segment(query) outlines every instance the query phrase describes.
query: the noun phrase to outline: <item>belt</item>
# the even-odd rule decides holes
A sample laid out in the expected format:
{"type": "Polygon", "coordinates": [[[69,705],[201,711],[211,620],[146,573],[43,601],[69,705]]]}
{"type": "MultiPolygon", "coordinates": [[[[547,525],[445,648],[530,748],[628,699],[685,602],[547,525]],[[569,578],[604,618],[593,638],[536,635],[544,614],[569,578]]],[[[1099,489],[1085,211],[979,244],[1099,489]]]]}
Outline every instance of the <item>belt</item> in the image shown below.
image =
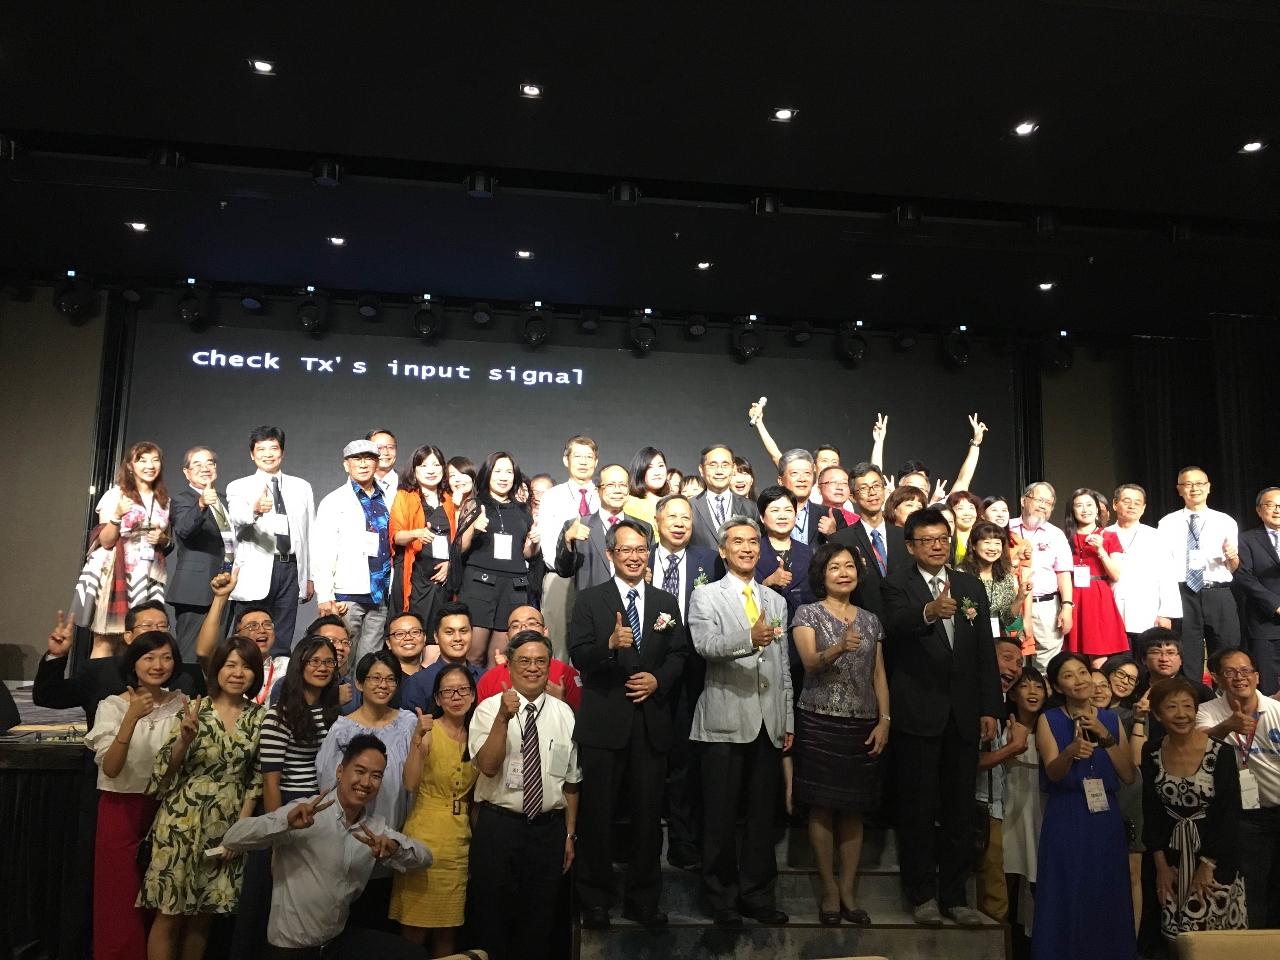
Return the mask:
{"type": "Polygon", "coordinates": [[[296,554],[291,554],[287,556],[282,556],[278,554],[274,556],[275,561],[287,564],[296,564],[296,554]]]}
{"type": "Polygon", "coordinates": [[[1033,602],[1043,602],[1059,598],[1060,594],[1057,590],[1050,593],[1038,595],[1034,595],[1032,598],[1033,602]]]}
{"type": "Polygon", "coordinates": [[[481,811],[489,811],[510,818],[515,818],[533,824],[538,824],[550,819],[563,819],[565,815],[564,809],[555,809],[541,813],[530,820],[523,812],[516,812],[487,801],[482,801],[480,805],[481,811]]]}
{"type": "Polygon", "coordinates": [[[1203,584],[1201,591],[1212,589],[1223,588],[1229,588],[1232,584],[1223,582],[1208,582],[1203,584]]]}

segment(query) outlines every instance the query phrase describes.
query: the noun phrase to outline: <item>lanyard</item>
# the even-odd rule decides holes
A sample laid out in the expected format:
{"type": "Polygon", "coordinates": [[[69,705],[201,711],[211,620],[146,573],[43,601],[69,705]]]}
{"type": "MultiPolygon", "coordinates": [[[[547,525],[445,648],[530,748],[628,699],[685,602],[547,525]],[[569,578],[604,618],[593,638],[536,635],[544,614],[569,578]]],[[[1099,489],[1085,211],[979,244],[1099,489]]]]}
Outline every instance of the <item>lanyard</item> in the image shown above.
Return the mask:
{"type": "Polygon", "coordinates": [[[1242,741],[1239,735],[1233,733],[1233,738],[1242,755],[1241,767],[1247,767],[1251,749],[1257,732],[1256,722],[1260,715],[1260,710],[1253,714],[1255,721],[1255,727],[1246,740],[1242,741]]]}

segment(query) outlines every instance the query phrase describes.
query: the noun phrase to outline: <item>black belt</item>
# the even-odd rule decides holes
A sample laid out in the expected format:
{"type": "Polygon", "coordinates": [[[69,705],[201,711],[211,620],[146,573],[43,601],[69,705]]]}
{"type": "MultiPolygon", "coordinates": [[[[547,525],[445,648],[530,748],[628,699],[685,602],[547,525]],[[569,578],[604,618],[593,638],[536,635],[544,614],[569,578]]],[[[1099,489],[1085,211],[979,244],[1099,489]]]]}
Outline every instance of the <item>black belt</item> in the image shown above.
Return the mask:
{"type": "Polygon", "coordinates": [[[296,564],[296,554],[291,554],[287,556],[282,556],[277,554],[274,558],[276,562],[287,564],[296,564]]]}
{"type": "Polygon", "coordinates": [[[1208,582],[1203,584],[1201,591],[1220,588],[1229,588],[1232,584],[1221,582],[1208,582]]]}
{"type": "Polygon", "coordinates": [[[546,811],[530,819],[522,812],[515,812],[488,801],[482,801],[480,805],[482,812],[487,810],[506,817],[518,819],[531,824],[539,824],[549,819],[563,819],[565,815],[564,809],[554,809],[550,811],[546,811]]]}
{"type": "Polygon", "coordinates": [[[1032,597],[1033,602],[1042,602],[1059,598],[1060,594],[1057,590],[1051,593],[1036,595],[1032,597]]]}

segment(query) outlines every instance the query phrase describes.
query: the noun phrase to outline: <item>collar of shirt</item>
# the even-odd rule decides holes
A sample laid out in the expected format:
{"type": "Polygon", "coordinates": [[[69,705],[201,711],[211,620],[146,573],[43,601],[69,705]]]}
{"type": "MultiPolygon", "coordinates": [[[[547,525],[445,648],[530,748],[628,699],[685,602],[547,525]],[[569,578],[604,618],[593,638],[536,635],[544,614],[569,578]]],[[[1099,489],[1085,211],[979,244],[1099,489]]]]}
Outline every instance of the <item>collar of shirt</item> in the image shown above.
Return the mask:
{"type": "Polygon", "coordinates": [[[545,689],[535,700],[529,700],[521,693],[517,689],[517,693],[520,709],[520,721],[522,725],[524,721],[524,711],[527,706],[531,704],[535,707],[535,713],[540,715],[544,705],[546,697],[545,689]]]}
{"type": "Polygon", "coordinates": [[[885,525],[884,516],[882,512],[881,517],[881,521],[879,525],[873,525],[865,515],[860,517],[860,522],[863,526],[869,537],[873,531],[879,531],[883,539],[887,541],[885,534],[885,525]]]}
{"type": "Polygon", "coordinates": [[[357,497],[362,500],[383,500],[383,493],[382,488],[375,481],[372,494],[366,493],[360,485],[355,481],[351,479],[350,484],[357,497]]]}
{"type": "Polygon", "coordinates": [[[928,573],[921,565],[917,564],[917,569],[932,593],[932,580],[936,577],[940,577],[944,585],[949,582],[945,566],[935,574],[928,573]]]}
{"type": "Polygon", "coordinates": [[[285,484],[285,475],[282,470],[278,471],[274,474],[258,469],[255,474],[255,477],[263,479],[268,483],[273,479],[279,478],[282,491],[285,484]]]}
{"type": "Polygon", "coordinates": [[[668,550],[659,543],[656,548],[655,553],[655,571],[664,572],[669,557],[676,556],[678,563],[683,563],[686,557],[686,549],[682,549],[674,552],[668,550]]]}
{"type": "Polygon", "coordinates": [[[597,513],[606,532],[610,525],[610,518],[615,517],[620,521],[624,515],[621,509],[616,513],[611,512],[606,508],[602,506],[597,513]]]}

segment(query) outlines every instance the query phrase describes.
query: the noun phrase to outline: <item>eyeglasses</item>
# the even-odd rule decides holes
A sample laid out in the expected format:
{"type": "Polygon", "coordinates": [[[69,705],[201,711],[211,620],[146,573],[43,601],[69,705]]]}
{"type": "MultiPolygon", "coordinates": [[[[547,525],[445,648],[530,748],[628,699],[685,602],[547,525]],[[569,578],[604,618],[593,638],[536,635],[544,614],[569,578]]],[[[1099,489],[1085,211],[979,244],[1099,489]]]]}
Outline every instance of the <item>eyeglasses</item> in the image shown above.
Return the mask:
{"type": "Polygon", "coordinates": [[[1252,668],[1228,668],[1221,671],[1221,675],[1226,679],[1247,679],[1258,672],[1252,668]]]}
{"type": "Polygon", "coordinates": [[[876,482],[871,484],[864,484],[853,487],[853,492],[859,494],[866,494],[883,492],[885,488],[883,483],[876,482]]]}
{"type": "Polygon", "coordinates": [[[1117,504],[1122,506],[1131,507],[1145,506],[1145,501],[1139,499],[1125,498],[1116,501],[1117,504]]]}
{"type": "Polygon", "coordinates": [[[409,630],[402,630],[391,633],[390,637],[401,642],[408,639],[421,639],[424,635],[424,631],[419,628],[414,628],[409,630]]]}
{"type": "Polygon", "coordinates": [[[532,658],[524,657],[518,657],[514,659],[515,665],[520,668],[535,667],[544,668],[549,665],[549,659],[545,657],[532,658]]]}
{"type": "Polygon", "coordinates": [[[629,489],[629,483],[624,481],[604,483],[599,485],[601,489],[629,489]]]}
{"type": "Polygon", "coordinates": [[[380,444],[375,447],[380,452],[397,451],[397,444],[380,444]]]}
{"type": "Polygon", "coordinates": [[[622,557],[637,556],[647,555],[649,551],[649,547],[644,545],[639,546],[623,547],[615,546],[611,551],[614,555],[622,557]]]}
{"type": "Polygon", "coordinates": [[[913,542],[923,545],[933,545],[946,546],[951,543],[951,536],[945,536],[917,538],[913,538],[913,542]]]}
{"type": "Polygon", "coordinates": [[[132,633],[152,632],[156,631],[161,632],[167,632],[169,628],[167,620],[150,622],[139,622],[134,625],[132,633]]]}
{"type": "Polygon", "coordinates": [[[444,699],[464,699],[472,695],[473,691],[470,687],[457,687],[455,688],[441,688],[438,692],[439,696],[444,699]]]}
{"type": "Polygon", "coordinates": [[[306,665],[316,668],[333,668],[337,666],[337,660],[332,658],[321,658],[313,657],[305,661],[306,665]]]}
{"type": "Polygon", "coordinates": [[[396,680],[394,676],[367,676],[363,683],[364,685],[372,687],[396,687],[396,680]]]}
{"type": "Polygon", "coordinates": [[[342,648],[349,649],[351,646],[351,641],[347,638],[342,640],[329,640],[335,648],[342,648]]]}
{"type": "Polygon", "coordinates": [[[1034,504],[1039,506],[1052,507],[1055,501],[1050,498],[1028,497],[1025,499],[1034,504]]]}
{"type": "Polygon", "coordinates": [[[1265,502],[1260,505],[1260,509],[1273,512],[1279,510],[1280,510],[1280,502],[1265,502]]]}
{"type": "Polygon", "coordinates": [[[509,632],[513,633],[525,630],[539,630],[544,629],[545,625],[541,619],[535,619],[531,618],[520,621],[512,621],[508,626],[509,632]]]}
{"type": "Polygon", "coordinates": [[[1202,482],[1185,482],[1178,484],[1179,487],[1191,490],[1200,489],[1207,489],[1210,485],[1209,481],[1204,481],[1202,482]]]}
{"type": "Polygon", "coordinates": [[[243,632],[253,633],[258,632],[268,632],[273,631],[274,627],[273,621],[269,620],[263,621],[252,621],[248,622],[242,621],[239,628],[243,632]]]}
{"type": "Polygon", "coordinates": [[[1116,672],[1111,675],[1112,682],[1119,684],[1134,685],[1137,683],[1137,676],[1122,672],[1116,672]]]}

